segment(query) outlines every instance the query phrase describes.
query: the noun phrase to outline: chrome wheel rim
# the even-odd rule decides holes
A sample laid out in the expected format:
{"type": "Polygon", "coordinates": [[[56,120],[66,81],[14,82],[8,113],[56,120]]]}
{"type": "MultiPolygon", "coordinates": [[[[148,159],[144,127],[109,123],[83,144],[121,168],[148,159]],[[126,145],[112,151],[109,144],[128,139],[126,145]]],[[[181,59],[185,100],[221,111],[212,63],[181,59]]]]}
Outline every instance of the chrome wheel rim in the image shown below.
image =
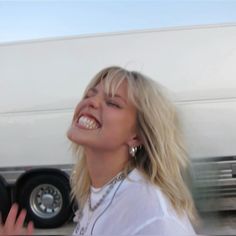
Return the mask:
{"type": "Polygon", "coordinates": [[[32,192],[30,196],[30,204],[31,208],[35,215],[36,215],[41,218],[47,219],[51,218],[55,216],[59,213],[62,208],[62,195],[60,191],[54,185],[48,184],[44,184],[37,186],[32,192]]]}

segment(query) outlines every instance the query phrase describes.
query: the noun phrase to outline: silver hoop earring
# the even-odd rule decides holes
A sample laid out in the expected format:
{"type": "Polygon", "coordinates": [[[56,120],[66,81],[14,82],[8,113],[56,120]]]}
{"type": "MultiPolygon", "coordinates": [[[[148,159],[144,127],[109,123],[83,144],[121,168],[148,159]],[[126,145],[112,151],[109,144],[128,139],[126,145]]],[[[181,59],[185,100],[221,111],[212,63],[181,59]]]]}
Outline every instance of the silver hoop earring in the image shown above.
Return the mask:
{"type": "Polygon", "coordinates": [[[135,147],[129,147],[129,154],[133,157],[135,157],[135,155],[137,151],[137,147],[133,146],[135,147]]]}

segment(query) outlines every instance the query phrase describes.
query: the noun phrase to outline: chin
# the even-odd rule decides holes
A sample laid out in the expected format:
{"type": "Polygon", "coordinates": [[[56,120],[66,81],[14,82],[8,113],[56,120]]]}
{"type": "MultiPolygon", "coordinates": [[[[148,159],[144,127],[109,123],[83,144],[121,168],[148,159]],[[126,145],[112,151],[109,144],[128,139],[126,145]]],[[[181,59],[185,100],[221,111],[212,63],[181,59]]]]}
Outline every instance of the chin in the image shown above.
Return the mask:
{"type": "Polygon", "coordinates": [[[72,129],[71,131],[72,127],[70,127],[67,132],[66,135],[68,139],[72,141],[72,129]]]}
{"type": "Polygon", "coordinates": [[[77,144],[81,144],[77,142],[80,141],[78,139],[78,132],[74,132],[76,131],[72,128],[74,127],[70,127],[68,131],[67,132],[67,138],[71,141],[77,144]]]}
{"type": "Polygon", "coordinates": [[[74,143],[78,145],[82,145],[82,146],[87,144],[88,142],[88,141],[85,137],[85,135],[79,134],[77,130],[73,130],[75,129],[72,127],[67,131],[67,138],[74,143]]]}

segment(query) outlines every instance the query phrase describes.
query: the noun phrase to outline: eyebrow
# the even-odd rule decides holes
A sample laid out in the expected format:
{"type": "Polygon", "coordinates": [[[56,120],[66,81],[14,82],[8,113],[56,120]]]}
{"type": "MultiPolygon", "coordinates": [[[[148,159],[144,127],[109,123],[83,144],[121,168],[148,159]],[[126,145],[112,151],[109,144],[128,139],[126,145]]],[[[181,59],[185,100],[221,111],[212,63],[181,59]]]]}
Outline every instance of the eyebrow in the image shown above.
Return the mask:
{"type": "MultiPolygon", "coordinates": [[[[121,96],[118,94],[114,94],[114,97],[120,98],[122,100],[127,104],[127,103],[126,99],[121,96]]],[[[111,96],[111,94],[108,95],[111,96]]]]}
{"type": "Polygon", "coordinates": [[[98,90],[94,87],[91,88],[87,91],[90,92],[90,91],[96,93],[98,93],[98,90]]]}
{"type": "MultiPolygon", "coordinates": [[[[118,94],[114,94],[113,98],[114,97],[115,97],[119,98],[125,102],[127,105],[127,103],[126,99],[122,97],[122,96],[118,94]]],[[[97,88],[95,87],[93,87],[89,89],[88,92],[90,91],[94,93],[95,94],[99,93],[98,92],[97,88]]],[[[111,93],[106,96],[112,97],[112,94],[111,93]]]]}

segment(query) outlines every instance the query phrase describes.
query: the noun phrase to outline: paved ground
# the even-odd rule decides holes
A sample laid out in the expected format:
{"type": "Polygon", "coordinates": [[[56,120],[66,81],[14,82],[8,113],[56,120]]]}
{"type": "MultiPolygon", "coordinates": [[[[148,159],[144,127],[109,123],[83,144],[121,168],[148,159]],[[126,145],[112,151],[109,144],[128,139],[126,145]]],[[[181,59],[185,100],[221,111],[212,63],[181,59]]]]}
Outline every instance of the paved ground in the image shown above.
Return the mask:
{"type": "Polygon", "coordinates": [[[236,212],[227,212],[223,213],[215,215],[213,214],[204,216],[203,219],[203,226],[201,232],[202,232],[207,235],[236,235],[236,212]]]}
{"type": "MultiPolygon", "coordinates": [[[[203,224],[201,230],[198,230],[198,233],[202,235],[236,235],[236,212],[234,213],[226,212],[226,213],[218,215],[212,215],[214,214],[206,215],[202,218],[203,220],[203,224]]],[[[37,230],[35,231],[35,235],[71,235],[75,226],[75,224],[74,223],[70,223],[60,228],[47,230],[37,230]]]]}
{"type": "Polygon", "coordinates": [[[69,223],[62,227],[54,229],[49,229],[47,230],[43,229],[39,229],[35,230],[35,235],[71,235],[73,231],[74,227],[75,229],[75,224],[73,223],[69,223]]]}

